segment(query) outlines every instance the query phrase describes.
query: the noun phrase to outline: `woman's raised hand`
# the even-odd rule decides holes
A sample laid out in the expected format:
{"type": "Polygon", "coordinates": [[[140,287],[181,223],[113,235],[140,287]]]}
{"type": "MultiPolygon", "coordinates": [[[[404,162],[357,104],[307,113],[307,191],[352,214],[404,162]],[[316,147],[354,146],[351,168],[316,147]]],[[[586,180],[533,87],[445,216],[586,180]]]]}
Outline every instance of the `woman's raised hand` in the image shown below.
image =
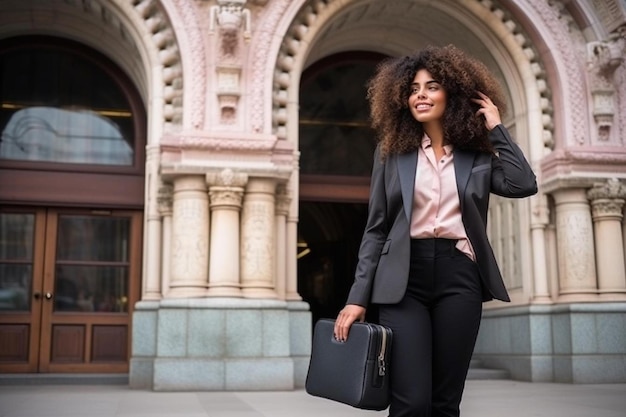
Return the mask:
{"type": "Polygon", "coordinates": [[[477,91],[479,98],[472,99],[472,101],[480,106],[480,109],[476,112],[476,116],[484,115],[485,120],[485,125],[488,130],[491,130],[501,123],[501,118],[497,106],[492,102],[490,98],[481,92],[477,91]]]}

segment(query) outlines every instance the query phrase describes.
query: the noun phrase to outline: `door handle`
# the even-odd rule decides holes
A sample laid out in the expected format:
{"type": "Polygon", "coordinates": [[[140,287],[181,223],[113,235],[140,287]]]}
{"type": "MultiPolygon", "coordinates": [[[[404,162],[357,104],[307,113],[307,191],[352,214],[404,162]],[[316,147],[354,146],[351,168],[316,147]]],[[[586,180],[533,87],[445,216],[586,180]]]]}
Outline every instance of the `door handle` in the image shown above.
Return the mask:
{"type": "Polygon", "coordinates": [[[48,300],[52,299],[53,295],[51,292],[46,292],[45,294],[45,298],[48,300]]]}

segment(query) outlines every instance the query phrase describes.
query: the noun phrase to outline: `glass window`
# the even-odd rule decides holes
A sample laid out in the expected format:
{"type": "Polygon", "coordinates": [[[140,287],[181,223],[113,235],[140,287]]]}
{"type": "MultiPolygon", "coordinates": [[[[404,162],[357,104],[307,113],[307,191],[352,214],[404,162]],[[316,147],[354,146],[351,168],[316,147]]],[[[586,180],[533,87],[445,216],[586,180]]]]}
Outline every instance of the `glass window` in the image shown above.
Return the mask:
{"type": "Polygon", "coordinates": [[[105,217],[70,215],[59,215],[55,277],[55,311],[128,312],[130,218],[122,217],[105,217]]]}
{"type": "Polygon", "coordinates": [[[366,98],[367,90],[366,84],[383,56],[370,53],[346,53],[329,57],[313,65],[304,72],[300,93],[300,119],[299,146],[301,154],[301,174],[362,176],[367,177],[371,174],[372,157],[376,144],[375,132],[370,128],[369,117],[369,105],[366,98]]]}
{"type": "Polygon", "coordinates": [[[66,45],[25,42],[17,46],[0,50],[0,159],[10,160],[130,166],[134,165],[135,145],[133,112],[124,92],[114,78],[97,62],[66,45]]]}
{"type": "Polygon", "coordinates": [[[0,213],[0,310],[7,311],[30,311],[30,296],[32,281],[33,248],[35,215],[29,213],[0,213]]]}

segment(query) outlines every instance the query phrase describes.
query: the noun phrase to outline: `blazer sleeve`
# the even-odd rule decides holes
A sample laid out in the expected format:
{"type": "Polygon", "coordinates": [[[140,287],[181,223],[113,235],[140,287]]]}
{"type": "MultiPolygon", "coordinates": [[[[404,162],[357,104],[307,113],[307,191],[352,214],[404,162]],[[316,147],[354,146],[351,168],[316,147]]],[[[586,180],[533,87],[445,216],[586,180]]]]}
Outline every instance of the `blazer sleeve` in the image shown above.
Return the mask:
{"type": "Polygon", "coordinates": [[[375,151],[371,179],[367,222],[365,227],[358,254],[358,261],[355,273],[355,278],[348,296],[346,304],[355,304],[367,307],[370,301],[373,281],[380,257],[381,252],[388,235],[387,201],[385,186],[385,174],[386,164],[381,160],[378,146],[375,151]]]}
{"type": "Polygon", "coordinates": [[[489,138],[498,154],[493,156],[492,163],[491,192],[504,197],[517,198],[527,197],[537,193],[537,188],[536,177],[519,146],[513,141],[507,129],[501,124],[490,131],[489,138]]]}

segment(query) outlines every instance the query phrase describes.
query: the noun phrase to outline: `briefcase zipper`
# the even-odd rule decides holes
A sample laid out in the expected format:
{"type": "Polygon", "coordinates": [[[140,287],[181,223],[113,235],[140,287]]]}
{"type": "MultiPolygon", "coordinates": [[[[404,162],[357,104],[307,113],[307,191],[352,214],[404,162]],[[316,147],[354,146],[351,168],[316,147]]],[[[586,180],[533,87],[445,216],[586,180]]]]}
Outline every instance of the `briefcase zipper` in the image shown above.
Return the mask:
{"type": "Polygon", "coordinates": [[[384,376],[386,372],[385,356],[386,344],[387,332],[385,328],[382,328],[382,343],[379,356],[378,359],[378,375],[380,376],[384,376]]]}

